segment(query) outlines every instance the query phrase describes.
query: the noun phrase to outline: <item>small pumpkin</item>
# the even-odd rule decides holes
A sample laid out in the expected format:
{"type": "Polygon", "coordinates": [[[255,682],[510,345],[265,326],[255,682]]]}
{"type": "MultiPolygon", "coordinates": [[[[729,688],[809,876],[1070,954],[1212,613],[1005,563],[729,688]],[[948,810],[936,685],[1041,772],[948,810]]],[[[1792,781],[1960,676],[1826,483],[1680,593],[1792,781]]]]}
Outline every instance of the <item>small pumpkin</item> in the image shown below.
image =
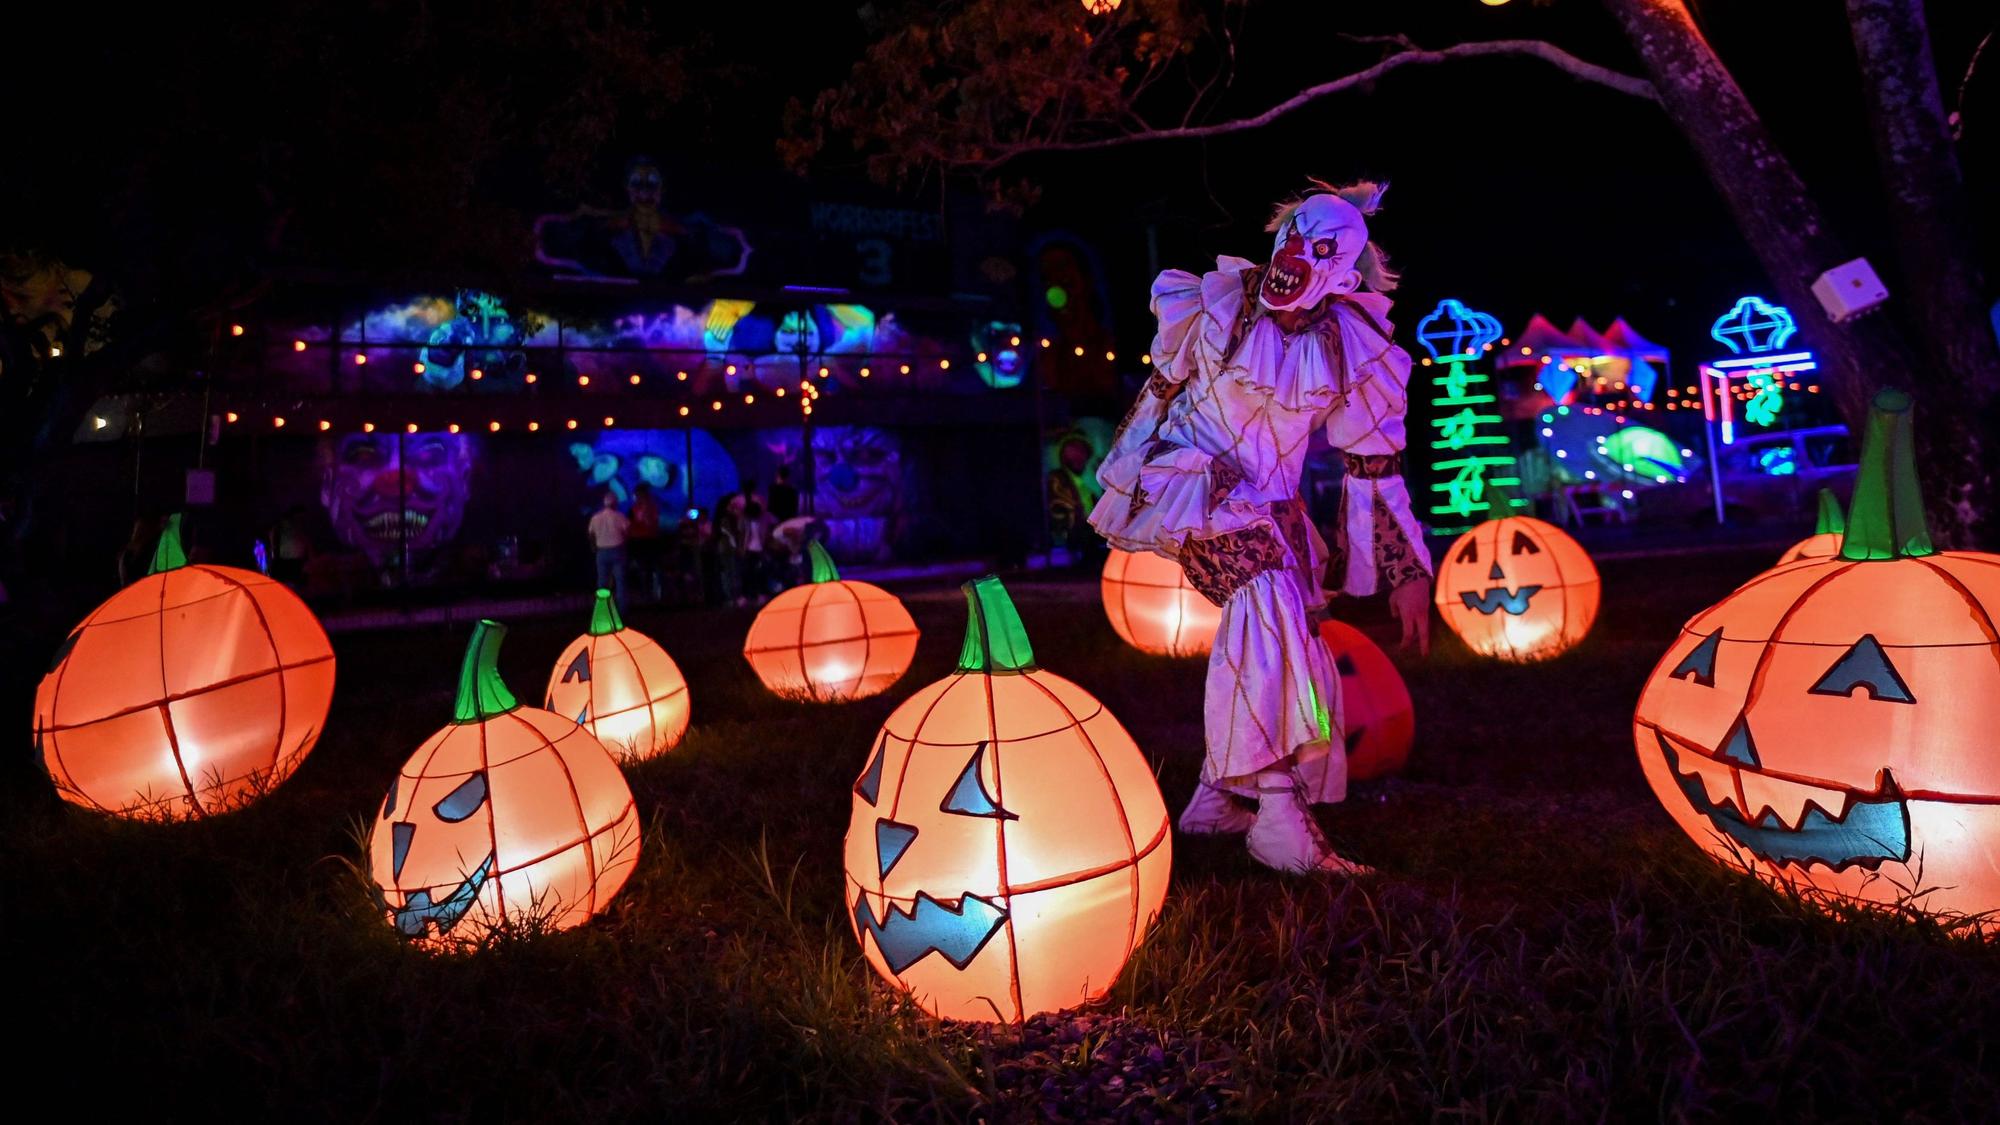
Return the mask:
{"type": "Polygon", "coordinates": [[[998,578],[989,576],[967,584],[969,625],[956,672],[906,699],[885,721],[855,785],[845,849],[846,903],[856,936],[875,971],[935,1016],[1009,1023],[1102,998],[1148,932],[1165,899],[1172,849],[1167,813],[1150,765],[1118,720],[1084,689],[1038,666],[1021,621],[998,578]]]}
{"type": "Polygon", "coordinates": [[[1369,780],[1400,772],[1407,763],[1414,736],[1414,711],[1411,696],[1402,678],[1387,654],[1361,631],[1341,621],[1329,619],[1320,624],[1320,635],[1333,654],[1341,695],[1341,717],[1350,780],[1369,780]]]}
{"type": "Polygon", "coordinates": [[[379,904],[396,930],[419,944],[441,948],[478,945],[500,930],[574,927],[604,910],[630,876],[640,851],[641,825],[633,797],[614,758],[589,732],[564,715],[519,704],[497,672],[497,656],[506,627],[482,620],[475,629],[462,664],[453,720],[423,743],[391,782],[370,837],[369,862],[379,904]]]}
{"type": "Polygon", "coordinates": [[[550,675],[544,709],[573,718],[622,761],[635,761],[667,751],[681,740],[691,720],[688,685],[674,660],[654,639],[624,624],[609,590],[599,589],[595,595],[590,627],[562,651],[550,675]]]}
{"type": "Polygon", "coordinates": [[[1453,632],[1476,653],[1517,663],[1551,659],[1572,647],[1586,636],[1598,610],[1600,587],[1597,571],[1585,550],[1563,530],[1533,517],[1496,514],[1508,510],[1504,502],[1488,508],[1494,515],[1462,534],[1446,552],[1438,568],[1434,598],[1441,615],[1453,632]]]}
{"type": "Polygon", "coordinates": [[[1211,649],[1222,611],[1189,583],[1179,563],[1151,552],[1128,552],[1114,547],[1107,558],[1101,578],[1101,597],[1109,620],[1121,639],[1144,652],[1175,657],[1206,655],[1211,649]]]}
{"type": "Polygon", "coordinates": [[[1813,535],[1795,544],[1784,553],[1778,561],[1780,566],[1808,558],[1828,558],[1839,554],[1842,548],[1845,526],[1845,520],[1838,501],[1830,489],[1819,490],[1817,524],[1813,535]]]}
{"type": "Polygon", "coordinates": [[[140,819],[182,819],[231,810],[251,802],[288,778],[316,743],[329,709],[335,678],[335,657],[326,634],[309,608],[292,591],[262,574],[233,567],[189,564],[182,546],[179,514],[168,518],[147,574],[101,604],[69,635],[35,693],[34,738],[44,765],[63,800],[100,811],[140,819]]]}
{"type": "Polygon", "coordinates": [[[746,638],[744,655],[764,686],[783,698],[824,702],[843,702],[879,694],[901,677],[911,663],[919,636],[915,622],[897,597],[867,582],[841,579],[831,558],[816,540],[808,544],[812,581],[782,592],[757,613],[746,638]]]}
{"type": "Polygon", "coordinates": [[[1768,570],[1689,621],[1648,678],[1634,713],[1638,759],[1655,794],[1682,829],[1715,859],[1813,896],[1876,905],[1899,904],[1948,918],[1978,917],[1991,929],[2000,906],[2000,670],[2000,555],[1935,550],[1930,542],[1915,474],[1908,395],[1884,390],[1873,401],[1841,553],[1768,570]]]}

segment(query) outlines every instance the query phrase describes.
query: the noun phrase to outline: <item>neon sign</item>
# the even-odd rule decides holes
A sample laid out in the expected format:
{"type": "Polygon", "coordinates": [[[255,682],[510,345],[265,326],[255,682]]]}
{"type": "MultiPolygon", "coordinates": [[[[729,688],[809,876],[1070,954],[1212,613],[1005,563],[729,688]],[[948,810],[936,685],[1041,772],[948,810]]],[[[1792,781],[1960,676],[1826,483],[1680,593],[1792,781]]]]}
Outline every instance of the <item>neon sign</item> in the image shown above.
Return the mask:
{"type": "Polygon", "coordinates": [[[1817,370],[1812,352],[1783,350],[1796,331],[1796,323],[1789,310],[1754,296],[1744,296],[1712,324],[1710,336],[1729,350],[1732,356],[1700,366],[1702,407],[1708,423],[1719,424],[1722,445],[1734,444],[1739,412],[1744,423],[1766,428],[1777,425],[1786,405],[1784,375],[1817,370]],[[1740,388],[1731,383],[1739,377],[1742,381],[1740,388]]]}
{"type": "MultiPolygon", "coordinates": [[[[1456,299],[1447,299],[1417,324],[1416,338],[1433,357],[1426,363],[1444,365],[1444,374],[1432,377],[1433,393],[1432,492],[1439,494],[1429,509],[1434,534],[1458,534],[1487,512],[1487,485],[1519,486],[1519,467],[1501,423],[1489,374],[1468,369],[1468,362],[1481,356],[1501,335],[1500,323],[1490,315],[1472,310],[1456,299]]],[[[1509,496],[1509,507],[1525,507],[1525,501],[1509,496]]]]}

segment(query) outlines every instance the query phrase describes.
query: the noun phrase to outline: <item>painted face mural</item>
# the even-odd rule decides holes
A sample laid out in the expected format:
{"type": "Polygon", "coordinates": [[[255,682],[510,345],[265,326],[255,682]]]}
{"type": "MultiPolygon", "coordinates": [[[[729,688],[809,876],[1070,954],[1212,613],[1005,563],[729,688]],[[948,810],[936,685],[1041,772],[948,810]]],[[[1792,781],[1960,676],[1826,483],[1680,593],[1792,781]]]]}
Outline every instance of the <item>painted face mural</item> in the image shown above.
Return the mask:
{"type": "Polygon", "coordinates": [[[975,616],[956,673],[917,692],[886,720],[853,788],[845,857],[848,912],[865,955],[877,972],[933,1014],[956,1019],[1011,1022],[1096,999],[1108,991],[1161,908],[1172,863],[1167,814],[1148,762],[1110,711],[1074,683],[1037,667],[1025,633],[996,577],[967,585],[975,616]]]}
{"type": "MultiPolygon", "coordinates": [[[[518,350],[524,339],[524,325],[518,324],[497,296],[480,290],[461,290],[455,298],[455,315],[429,332],[425,347],[418,352],[423,384],[442,389],[459,386],[473,369],[481,372],[482,380],[522,374],[527,364],[525,352],[518,350]]],[[[527,328],[532,331],[533,316],[527,328]]]]}
{"type": "Polygon", "coordinates": [[[1335,195],[1320,192],[1302,201],[1275,233],[1272,256],[1259,293],[1260,303],[1273,310],[1311,308],[1329,295],[1353,292],[1361,280],[1354,266],[1367,244],[1368,232],[1365,217],[1358,208],[1335,195]]]}
{"type": "Polygon", "coordinates": [[[412,577],[428,571],[459,530],[471,488],[472,445],[466,434],[430,433],[379,433],[350,434],[323,442],[321,449],[321,501],[341,543],[363,552],[388,581],[399,578],[406,548],[412,577]]]}
{"type": "Polygon", "coordinates": [[[836,558],[853,562],[887,558],[892,545],[895,519],[901,511],[903,488],[900,438],[891,431],[872,427],[821,427],[813,433],[815,513],[827,521],[831,537],[829,546],[836,558]]]}
{"type": "Polygon", "coordinates": [[[986,386],[996,389],[1007,389],[1020,385],[1026,373],[1026,356],[1022,348],[1022,327],[1017,323],[993,321],[973,333],[972,341],[976,355],[985,354],[985,361],[975,361],[975,371],[986,386]]]}
{"type": "Polygon", "coordinates": [[[1637,754],[1652,791],[1685,832],[1718,861],[1814,897],[1898,905],[1949,918],[1985,915],[1980,924],[1990,930],[2000,906],[2000,758],[1993,749],[2000,718],[2000,555],[1934,551],[1925,532],[1908,443],[1908,398],[1897,394],[1879,435],[1871,418],[1869,445],[1903,444],[1901,467],[1890,468],[1898,454],[1864,452],[1841,554],[1791,563],[1763,573],[1687,623],[1646,684],[1633,717],[1637,754]],[[1906,492],[1888,485],[1892,471],[1910,482],[1906,492]]]}
{"type": "Polygon", "coordinates": [[[1599,595],[1598,575],[1586,552],[1562,530],[1530,516],[1487,520],[1461,535],[1447,551],[1438,572],[1434,599],[1447,624],[1474,652],[1513,661],[1534,661],[1556,656],[1582,639],[1594,621],[1599,595]]]}
{"type": "Polygon", "coordinates": [[[738,488],[739,478],[735,461],[708,431],[613,429],[599,432],[591,441],[570,441],[567,452],[581,476],[592,508],[605,489],[614,493],[622,504],[628,502],[639,484],[649,485],[666,513],[681,513],[693,505],[708,511],[719,497],[738,488]]]}

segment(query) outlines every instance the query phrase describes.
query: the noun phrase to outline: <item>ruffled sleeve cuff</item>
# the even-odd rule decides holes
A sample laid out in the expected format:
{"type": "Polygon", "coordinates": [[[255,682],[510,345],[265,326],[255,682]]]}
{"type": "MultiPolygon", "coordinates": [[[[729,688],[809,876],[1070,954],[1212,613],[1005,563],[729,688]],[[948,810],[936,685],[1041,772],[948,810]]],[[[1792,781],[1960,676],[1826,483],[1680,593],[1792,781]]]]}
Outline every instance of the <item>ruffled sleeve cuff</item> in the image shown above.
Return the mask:
{"type": "Polygon", "coordinates": [[[1400,457],[1366,457],[1348,454],[1332,577],[1341,593],[1359,597],[1390,590],[1414,579],[1428,580],[1433,570],[1424,545],[1424,529],[1415,516],[1404,479],[1398,473],[1400,457]],[[1373,470],[1384,470],[1380,475],[1367,475],[1373,470]]]}

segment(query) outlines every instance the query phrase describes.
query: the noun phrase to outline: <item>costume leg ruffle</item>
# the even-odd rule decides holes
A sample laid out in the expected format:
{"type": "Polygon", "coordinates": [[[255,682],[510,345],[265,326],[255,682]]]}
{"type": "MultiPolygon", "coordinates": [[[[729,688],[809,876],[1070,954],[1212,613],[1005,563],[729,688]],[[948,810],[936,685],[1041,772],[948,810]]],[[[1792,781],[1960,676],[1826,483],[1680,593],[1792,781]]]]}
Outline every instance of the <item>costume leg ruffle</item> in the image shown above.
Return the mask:
{"type": "Polygon", "coordinates": [[[1255,775],[1274,769],[1291,769],[1309,802],[1336,802],[1346,797],[1346,757],[1340,740],[1341,722],[1338,681],[1330,653],[1313,628],[1294,577],[1285,570],[1268,570],[1248,580],[1225,601],[1210,660],[1205,689],[1206,756],[1203,781],[1250,798],[1258,796],[1255,775]]]}

